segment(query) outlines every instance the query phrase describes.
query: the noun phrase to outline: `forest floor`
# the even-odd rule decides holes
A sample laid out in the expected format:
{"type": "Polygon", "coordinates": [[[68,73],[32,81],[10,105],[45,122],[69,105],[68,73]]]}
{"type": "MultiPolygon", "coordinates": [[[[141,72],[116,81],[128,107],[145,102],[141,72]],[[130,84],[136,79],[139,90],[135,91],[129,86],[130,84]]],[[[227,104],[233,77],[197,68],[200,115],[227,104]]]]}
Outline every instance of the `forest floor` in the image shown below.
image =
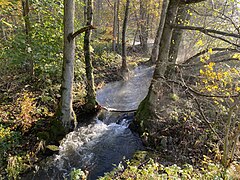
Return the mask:
{"type": "MultiPolygon", "coordinates": [[[[4,75],[2,75],[0,79],[0,163],[0,179],[8,177],[13,177],[27,170],[31,170],[34,164],[51,155],[57,151],[54,147],[58,146],[60,141],[65,135],[65,133],[58,121],[55,119],[54,115],[57,109],[60,98],[60,84],[59,80],[53,80],[37,76],[31,77],[25,72],[17,72],[4,75]]],[[[98,58],[94,59],[95,79],[96,88],[99,89],[107,83],[120,80],[121,78],[119,71],[121,64],[121,56],[107,52],[103,58],[98,58]]],[[[85,86],[83,82],[76,81],[74,85],[74,108],[79,121],[85,118],[80,117],[85,113],[81,109],[84,103],[85,90],[85,86]]],[[[142,57],[133,57],[129,59],[129,69],[136,67],[142,60],[142,57]]],[[[85,79],[83,75],[82,79],[85,79]]]]}
{"type": "MultiPolygon", "coordinates": [[[[60,96],[59,92],[60,86],[59,81],[54,82],[47,79],[36,77],[31,78],[25,73],[14,74],[5,75],[0,78],[0,153],[0,179],[9,176],[13,177],[18,175],[26,170],[31,170],[34,166],[34,164],[58,151],[53,148],[59,145],[59,141],[63,138],[65,134],[63,129],[59,131],[60,125],[53,116],[58,106],[60,96]]],[[[184,89],[179,88],[176,97],[168,96],[164,97],[164,101],[167,102],[167,106],[159,104],[159,112],[161,112],[158,117],[152,124],[151,139],[149,139],[149,135],[145,134],[142,138],[147,146],[148,155],[143,158],[139,159],[138,169],[142,169],[144,165],[151,158],[165,166],[171,166],[175,164],[181,167],[187,163],[197,168],[204,168],[204,171],[214,171],[219,167],[214,165],[215,169],[209,169],[209,164],[218,164],[221,158],[220,150],[217,145],[218,138],[209,128],[208,124],[201,120],[201,114],[192,97],[182,93],[184,89]]],[[[109,82],[121,80],[119,71],[121,64],[121,57],[118,55],[114,55],[106,53],[103,58],[94,60],[96,89],[99,89],[109,82]]],[[[81,107],[84,103],[85,89],[84,83],[80,82],[76,82],[74,86],[74,108],[78,117],[82,115],[81,107]]],[[[130,69],[134,68],[148,59],[136,50],[138,52],[131,52],[128,60],[130,69]]],[[[235,168],[240,173],[239,156],[238,159],[234,159],[235,168]]],[[[214,124],[220,131],[224,124],[218,125],[214,124]]],[[[119,177],[123,175],[120,172],[119,177]]],[[[77,120],[81,121],[81,118],[77,120]]]]}

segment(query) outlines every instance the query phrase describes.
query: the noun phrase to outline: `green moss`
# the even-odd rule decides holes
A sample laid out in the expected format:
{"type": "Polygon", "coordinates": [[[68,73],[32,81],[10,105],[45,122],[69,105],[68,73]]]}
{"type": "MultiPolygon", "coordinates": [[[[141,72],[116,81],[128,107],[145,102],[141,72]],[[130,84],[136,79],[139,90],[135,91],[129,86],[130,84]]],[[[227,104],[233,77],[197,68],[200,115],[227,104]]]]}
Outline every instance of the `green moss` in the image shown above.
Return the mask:
{"type": "Polygon", "coordinates": [[[48,141],[50,138],[49,132],[43,131],[44,132],[39,132],[37,133],[37,137],[42,140],[48,141]]]}
{"type": "Polygon", "coordinates": [[[133,157],[130,162],[130,165],[136,166],[140,164],[144,161],[145,161],[148,154],[148,152],[146,151],[136,151],[133,156],[133,157]]]}
{"type": "Polygon", "coordinates": [[[151,117],[151,115],[152,117],[151,112],[149,108],[149,106],[148,99],[149,101],[149,96],[147,96],[140,104],[137,111],[136,116],[136,122],[139,126],[140,129],[137,131],[140,131],[140,133],[144,133],[148,126],[148,121],[151,117]]]}
{"type": "Polygon", "coordinates": [[[60,140],[65,136],[66,132],[64,127],[61,122],[62,121],[56,120],[58,119],[53,119],[51,122],[50,130],[49,131],[51,140],[54,141],[58,141],[60,140]]]}

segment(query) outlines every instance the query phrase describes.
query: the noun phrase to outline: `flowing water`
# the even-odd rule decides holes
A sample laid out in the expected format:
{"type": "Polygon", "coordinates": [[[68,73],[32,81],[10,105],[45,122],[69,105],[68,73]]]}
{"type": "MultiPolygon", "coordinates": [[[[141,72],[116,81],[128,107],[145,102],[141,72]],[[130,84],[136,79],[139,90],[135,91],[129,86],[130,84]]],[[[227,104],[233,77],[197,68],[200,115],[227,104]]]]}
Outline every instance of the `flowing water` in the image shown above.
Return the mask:
{"type": "MultiPolygon", "coordinates": [[[[109,172],[114,168],[114,164],[118,164],[125,159],[131,158],[135,151],[143,149],[140,138],[129,129],[128,126],[133,119],[133,113],[124,113],[103,111],[95,118],[95,122],[87,126],[81,127],[67,135],[62,141],[60,147],[59,154],[54,156],[49,160],[47,161],[46,165],[41,166],[34,175],[29,175],[22,179],[70,179],[70,172],[75,169],[81,169],[89,172],[88,179],[93,180],[97,179],[99,176],[103,176],[105,172],[109,172]]],[[[126,111],[136,109],[142,99],[146,96],[152,75],[153,71],[153,67],[137,67],[132,73],[132,77],[127,81],[121,81],[107,84],[107,85],[97,92],[97,99],[100,104],[105,107],[122,111],[126,111]]]]}
{"type": "Polygon", "coordinates": [[[139,104],[147,94],[150,83],[150,79],[152,78],[153,71],[153,67],[148,67],[140,66],[135,69],[132,73],[131,72],[132,76],[128,81],[119,81],[107,84],[107,85],[97,92],[97,101],[103,106],[107,108],[115,109],[125,111],[132,110],[137,108],[139,104]]]}

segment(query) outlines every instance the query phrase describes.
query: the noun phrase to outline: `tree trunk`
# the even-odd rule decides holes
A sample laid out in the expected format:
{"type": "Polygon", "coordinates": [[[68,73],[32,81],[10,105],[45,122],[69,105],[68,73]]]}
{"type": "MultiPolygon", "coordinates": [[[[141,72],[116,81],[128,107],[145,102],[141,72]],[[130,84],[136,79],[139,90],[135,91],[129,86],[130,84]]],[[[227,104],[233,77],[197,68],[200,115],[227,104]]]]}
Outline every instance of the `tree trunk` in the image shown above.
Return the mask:
{"type": "Polygon", "coordinates": [[[159,53],[159,45],[162,35],[163,30],[166,17],[167,7],[168,9],[169,0],[163,0],[162,8],[159,24],[156,35],[154,42],[154,43],[150,59],[149,60],[151,64],[155,64],[159,53]]]}
{"type": "Polygon", "coordinates": [[[63,124],[68,132],[71,127],[72,122],[74,122],[75,118],[74,112],[72,106],[73,99],[72,92],[73,88],[74,70],[75,47],[75,42],[73,38],[69,40],[68,36],[74,32],[74,17],[75,5],[74,0],[65,0],[64,3],[64,40],[63,61],[63,72],[62,70],[63,75],[61,90],[61,100],[60,104],[61,118],[63,124]]]}
{"type": "Polygon", "coordinates": [[[132,43],[133,49],[134,51],[135,46],[134,48],[135,44],[139,30],[139,22],[136,11],[135,13],[135,20],[137,23],[137,28],[134,34],[133,45],[132,43]]]}
{"type": "Polygon", "coordinates": [[[84,23],[83,24],[85,25],[87,21],[87,0],[83,0],[84,6],[83,5],[84,19],[84,23]]]}
{"type": "Polygon", "coordinates": [[[26,43],[27,60],[29,64],[28,69],[28,70],[31,76],[32,75],[34,74],[34,64],[31,53],[31,37],[30,30],[31,28],[29,16],[29,0],[22,0],[23,16],[25,24],[26,43]]]}
{"type": "Polygon", "coordinates": [[[147,52],[148,51],[148,47],[147,43],[148,39],[148,30],[147,13],[147,1],[145,0],[140,0],[140,21],[141,19],[140,26],[140,32],[139,36],[140,40],[140,44],[142,48],[143,52],[147,52]]]}
{"type": "Polygon", "coordinates": [[[4,28],[4,25],[1,23],[0,22],[1,30],[2,34],[1,32],[1,37],[5,42],[7,39],[7,37],[6,32],[4,28]]]}
{"type": "MultiPolygon", "coordinates": [[[[165,73],[165,77],[168,78],[173,78],[174,75],[176,71],[175,70],[175,66],[171,64],[176,64],[176,62],[178,54],[179,48],[182,38],[183,30],[181,29],[174,29],[173,32],[171,43],[171,45],[169,53],[169,63],[171,63],[167,68],[167,70],[165,73]]],[[[178,10],[177,15],[177,20],[176,20],[179,25],[184,25],[185,22],[189,20],[191,16],[189,15],[187,9],[188,11],[188,6],[182,5],[181,5],[178,10]]]]}
{"type": "Polygon", "coordinates": [[[148,94],[144,100],[141,103],[138,109],[137,113],[136,118],[138,122],[141,126],[141,131],[145,131],[145,129],[148,129],[153,127],[149,127],[149,124],[153,124],[148,122],[154,120],[156,116],[156,114],[157,106],[165,94],[165,90],[163,86],[163,79],[168,63],[170,44],[171,46],[172,30],[170,24],[175,21],[176,16],[179,3],[179,0],[170,0],[169,5],[167,10],[166,19],[164,25],[163,32],[159,47],[159,51],[160,53],[156,62],[156,67],[154,72],[153,79],[150,86],[148,94]]]}
{"type": "Polygon", "coordinates": [[[114,3],[114,14],[113,29],[113,36],[112,49],[114,53],[116,50],[116,46],[117,32],[117,22],[118,24],[117,20],[118,22],[117,6],[117,0],[115,0],[114,3]]]}
{"type": "Polygon", "coordinates": [[[126,74],[124,74],[128,72],[128,71],[126,59],[126,38],[127,24],[128,20],[129,8],[130,0],[128,0],[126,1],[125,14],[123,23],[122,36],[122,64],[121,71],[124,78],[126,74]]]}
{"type": "MultiPolygon", "coordinates": [[[[91,56],[90,51],[90,43],[91,31],[90,29],[85,32],[84,41],[84,53],[85,57],[86,73],[87,80],[86,87],[87,94],[86,97],[86,106],[89,111],[95,109],[96,103],[96,95],[95,91],[94,82],[93,69],[91,56]]],[[[88,0],[87,3],[87,24],[85,25],[90,26],[92,23],[92,19],[93,15],[92,8],[92,0],[88,0]]]]}
{"type": "Polygon", "coordinates": [[[117,50],[120,46],[120,23],[119,12],[120,4],[120,0],[117,0],[117,50]]]}

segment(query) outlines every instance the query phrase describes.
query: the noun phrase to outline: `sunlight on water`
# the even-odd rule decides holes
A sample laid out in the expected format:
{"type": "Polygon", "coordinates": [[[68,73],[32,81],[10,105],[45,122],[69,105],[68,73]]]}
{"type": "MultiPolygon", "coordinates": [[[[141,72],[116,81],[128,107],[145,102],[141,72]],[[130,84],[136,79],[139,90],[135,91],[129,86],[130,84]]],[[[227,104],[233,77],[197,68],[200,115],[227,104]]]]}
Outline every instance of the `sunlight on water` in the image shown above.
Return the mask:
{"type": "Polygon", "coordinates": [[[138,106],[147,94],[150,84],[153,73],[154,67],[139,67],[134,70],[132,74],[134,74],[126,81],[122,81],[110,83],[105,86],[100,90],[97,93],[97,101],[103,106],[107,108],[111,108],[123,111],[137,109],[138,106]]]}

